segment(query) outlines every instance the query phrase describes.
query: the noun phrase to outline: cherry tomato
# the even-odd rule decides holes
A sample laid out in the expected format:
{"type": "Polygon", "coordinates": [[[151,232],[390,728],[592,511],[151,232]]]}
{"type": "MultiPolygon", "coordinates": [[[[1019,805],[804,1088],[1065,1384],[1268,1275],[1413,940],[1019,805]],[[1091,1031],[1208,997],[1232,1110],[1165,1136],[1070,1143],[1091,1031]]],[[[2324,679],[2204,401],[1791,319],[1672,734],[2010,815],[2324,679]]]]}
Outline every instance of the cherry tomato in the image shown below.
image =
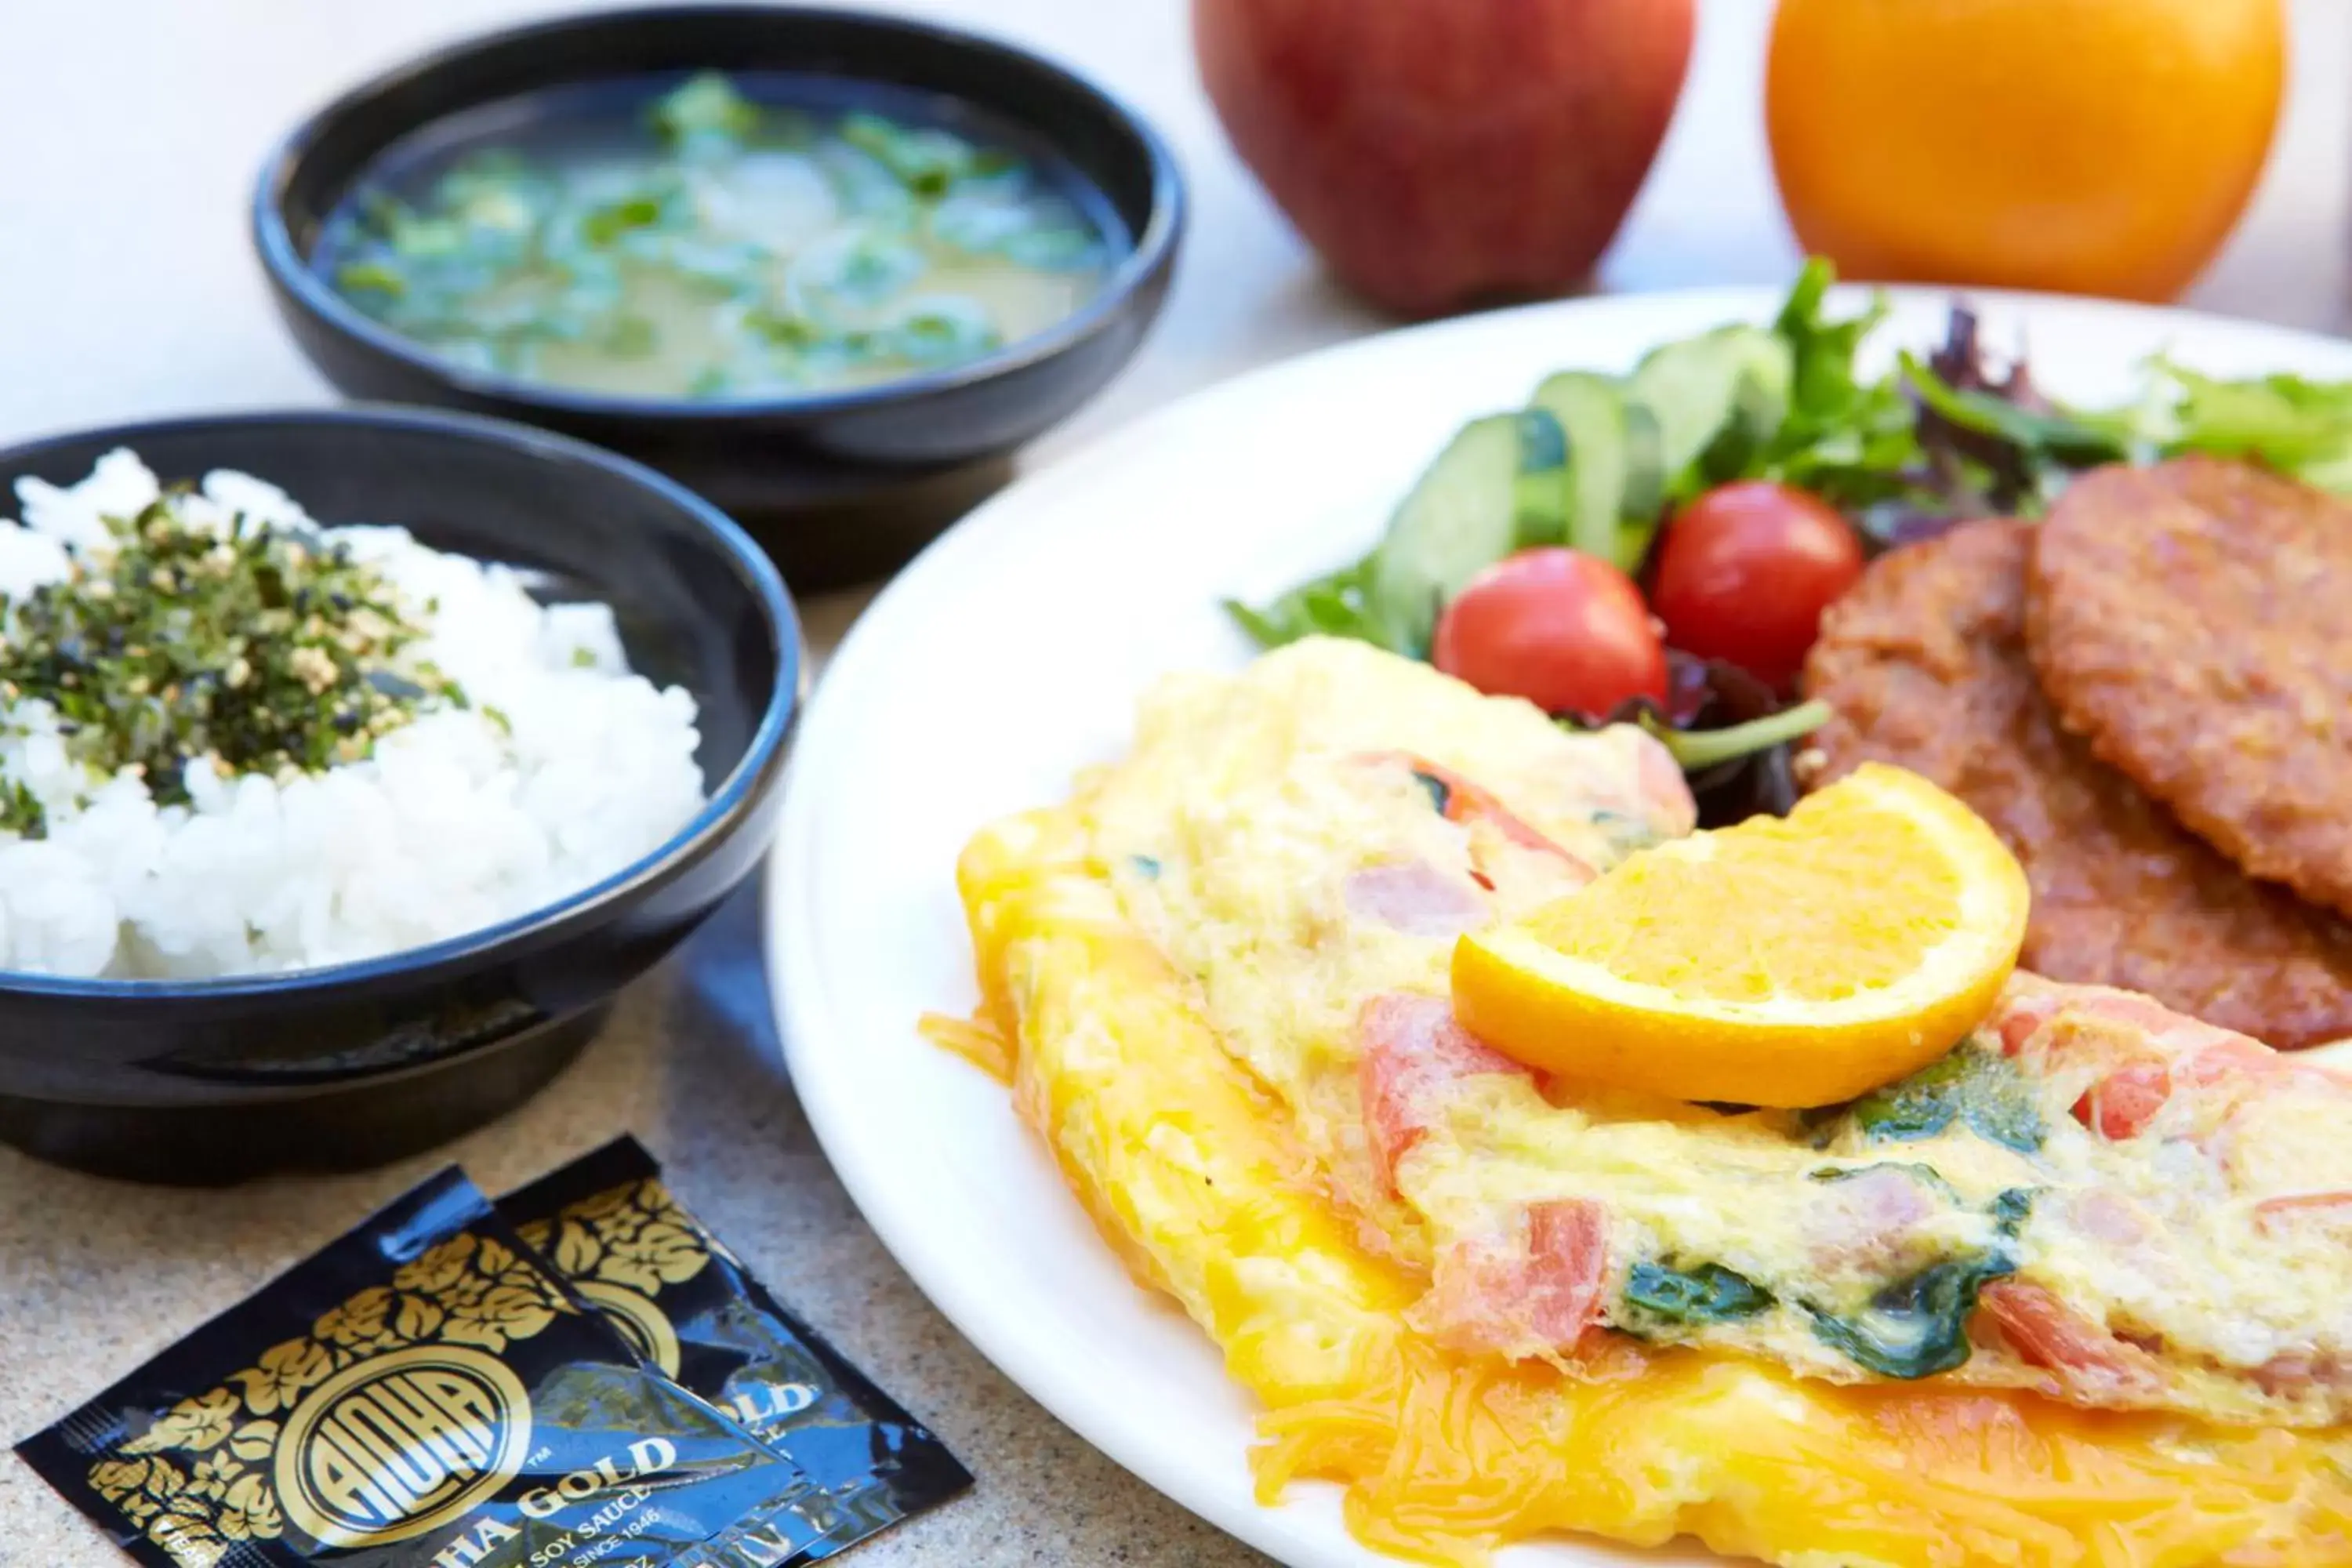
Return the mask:
{"type": "Polygon", "coordinates": [[[1445,606],[1435,629],[1431,658],[1437,667],[1488,694],[1522,696],[1552,713],[1603,714],[1627,697],[1642,695],[1664,702],[1667,677],[1664,651],[1639,591],[1630,578],[1605,562],[1565,547],[1524,550],[1481,572],[1445,606]]]}
{"type": "Polygon", "coordinates": [[[1696,656],[1727,660],[1779,689],[1791,685],[1816,636],[1824,608],[1854,584],[1864,563],[1854,531],[1833,508],[1810,493],[1766,480],[1728,483],[1698,496],[1673,517],[1661,542],[1651,599],[1671,646],[1696,656]]]}

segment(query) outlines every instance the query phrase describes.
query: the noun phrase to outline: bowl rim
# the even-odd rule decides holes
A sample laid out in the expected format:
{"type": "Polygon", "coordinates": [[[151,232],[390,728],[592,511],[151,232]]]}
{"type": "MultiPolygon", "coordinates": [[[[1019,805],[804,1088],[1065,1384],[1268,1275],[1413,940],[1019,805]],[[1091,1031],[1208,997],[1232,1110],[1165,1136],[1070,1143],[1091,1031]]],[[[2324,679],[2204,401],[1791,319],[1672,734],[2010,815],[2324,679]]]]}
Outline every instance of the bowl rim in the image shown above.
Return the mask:
{"type": "MultiPolygon", "coordinates": [[[[1123,99],[1069,67],[1001,39],[912,17],[822,6],[705,4],[590,11],[470,36],[420,55],[344,90],[287,133],[267,153],[253,190],[250,236],[265,270],[282,295],[320,324],[463,396],[520,411],[672,425],[766,421],[796,415],[817,418],[889,405],[993,381],[1059,357],[1114,325],[1140,289],[1170,264],[1185,226],[1188,200],[1181,168],[1161,134],[1123,99]],[[1142,150],[1151,174],[1151,212],[1131,245],[1090,300],[1071,316],[971,362],[860,387],[813,395],[707,402],[583,392],[520,377],[467,370],[383,326],[346,301],[310,268],[294,243],[283,201],[294,177],[331,128],[375,99],[498,48],[594,29],[673,25],[688,17],[723,18],[787,29],[814,20],[933,43],[1050,76],[1104,111],[1142,150]]],[[[406,136],[432,122],[425,120],[400,133],[406,136]]]]}
{"type": "MultiPolygon", "coordinates": [[[[0,479],[67,446],[131,447],[148,437],[306,425],[352,431],[403,430],[485,445],[596,469],[611,481],[649,491],[693,521],[746,579],[780,650],[774,688],[741,756],[688,822],[647,853],[570,895],[476,931],[376,956],[300,969],[183,980],[109,979],[61,976],[0,968],[0,994],[60,1000],[157,1003],[245,998],[426,980],[450,971],[474,969],[493,953],[522,942],[536,947],[624,907],[690,864],[735,830],[759,804],[764,780],[774,775],[799,706],[807,648],[798,611],[778,569],[737,522],[701,496],[641,463],[571,437],[478,414],[365,403],[173,416],[47,435],[0,447],[0,479]]],[[[0,509],[14,510],[14,499],[0,491],[0,509]]]]}

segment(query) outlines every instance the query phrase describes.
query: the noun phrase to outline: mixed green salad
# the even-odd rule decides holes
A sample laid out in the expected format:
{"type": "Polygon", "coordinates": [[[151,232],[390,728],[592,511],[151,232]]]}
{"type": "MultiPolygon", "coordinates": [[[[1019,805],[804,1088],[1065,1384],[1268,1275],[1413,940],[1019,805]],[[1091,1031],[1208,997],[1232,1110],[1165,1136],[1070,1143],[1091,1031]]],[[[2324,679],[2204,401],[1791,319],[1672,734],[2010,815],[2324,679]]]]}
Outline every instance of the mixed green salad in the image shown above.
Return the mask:
{"type": "Polygon", "coordinates": [[[1489,692],[1527,697],[1570,722],[1633,720],[1654,729],[1700,784],[1729,789],[1717,817],[1791,804],[1786,747],[1827,716],[1818,704],[1792,703],[1794,679],[1826,605],[1853,584],[1868,555],[1974,517],[2037,514],[2084,468],[2200,451],[2246,458],[2319,487],[2352,494],[2352,386],[2285,375],[2216,380],[2159,355],[2140,368],[2137,395],[2116,407],[2071,407],[2042,393],[2021,358],[1996,363],[1968,306],[1955,304],[1944,342],[1927,355],[1898,351],[1884,372],[1865,371],[1864,347],[1890,309],[1882,296],[1851,315],[1832,313],[1830,265],[1811,260],[1769,326],[1735,322],[1654,348],[1626,375],[1566,369],[1540,382],[1525,406],[1472,420],[1438,453],[1368,554],[1262,605],[1228,604],[1234,620],[1265,647],[1318,633],[1355,638],[1436,664],[1489,692]]]}
{"type": "Polygon", "coordinates": [[[934,126],[909,125],[865,110],[824,116],[755,103],[724,75],[704,72],[655,101],[640,125],[561,147],[488,146],[463,156],[411,202],[373,185],[332,219],[320,253],[336,290],[381,323],[465,367],[627,395],[722,400],[852,386],[965,363],[1065,319],[1095,294],[1111,251],[1103,230],[1021,156],[934,126]]]}

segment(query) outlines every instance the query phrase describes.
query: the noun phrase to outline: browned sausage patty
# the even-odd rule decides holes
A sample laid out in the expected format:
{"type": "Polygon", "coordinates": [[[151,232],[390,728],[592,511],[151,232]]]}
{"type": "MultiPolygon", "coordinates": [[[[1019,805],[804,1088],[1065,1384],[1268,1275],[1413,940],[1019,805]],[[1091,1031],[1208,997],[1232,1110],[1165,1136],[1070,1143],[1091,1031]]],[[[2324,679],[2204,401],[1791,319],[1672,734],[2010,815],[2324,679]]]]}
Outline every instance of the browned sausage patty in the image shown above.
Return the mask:
{"type": "Polygon", "coordinates": [[[1982,815],[2021,858],[2034,901],[2022,961],[2048,977],[2141,990],[2176,1009],[2288,1048],[2352,1035],[2352,927],[2239,871],[2058,727],[2022,648],[2021,604],[2030,525],[1990,520],[1882,556],[1830,611],[1805,669],[1805,687],[1836,710],[1815,741],[1827,760],[1814,788],[1872,759],[1906,766],[1943,785],[1982,815]]]}
{"type": "Polygon", "coordinates": [[[2189,458],[2147,468],[2108,468],[2083,477],[2065,491],[2036,534],[2028,572],[2026,647],[2065,726],[2247,872],[2285,884],[2313,901],[2352,914],[2352,505],[2243,465],[2189,458]]]}

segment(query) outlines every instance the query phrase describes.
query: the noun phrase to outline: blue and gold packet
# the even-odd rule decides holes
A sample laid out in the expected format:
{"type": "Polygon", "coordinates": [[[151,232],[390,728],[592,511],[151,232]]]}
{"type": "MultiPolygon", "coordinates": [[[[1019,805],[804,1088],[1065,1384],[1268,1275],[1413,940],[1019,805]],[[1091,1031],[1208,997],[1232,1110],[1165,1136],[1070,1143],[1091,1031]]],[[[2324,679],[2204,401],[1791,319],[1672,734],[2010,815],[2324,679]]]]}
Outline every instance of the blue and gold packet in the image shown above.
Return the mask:
{"type": "Polygon", "coordinates": [[[697,1561],[768,1568],[809,1561],[827,1530],[809,1510],[826,1506],[806,1474],[738,1422],[656,1371],[529,1247],[471,1183],[454,1168],[425,1184],[17,1449],[30,1465],[139,1562],[159,1568],[665,1568],[697,1561]]]}
{"type": "MultiPolygon", "coordinates": [[[[719,1240],[676,1201],[651,1154],[625,1136],[499,1202],[499,1211],[577,1292],[605,1310],[641,1356],[800,1464],[824,1496],[823,1532],[808,1557],[826,1557],[968,1489],[972,1477],[938,1439],[781,1304],[719,1240]]],[[[724,1551],[685,1561],[731,1563],[724,1551]]]]}

